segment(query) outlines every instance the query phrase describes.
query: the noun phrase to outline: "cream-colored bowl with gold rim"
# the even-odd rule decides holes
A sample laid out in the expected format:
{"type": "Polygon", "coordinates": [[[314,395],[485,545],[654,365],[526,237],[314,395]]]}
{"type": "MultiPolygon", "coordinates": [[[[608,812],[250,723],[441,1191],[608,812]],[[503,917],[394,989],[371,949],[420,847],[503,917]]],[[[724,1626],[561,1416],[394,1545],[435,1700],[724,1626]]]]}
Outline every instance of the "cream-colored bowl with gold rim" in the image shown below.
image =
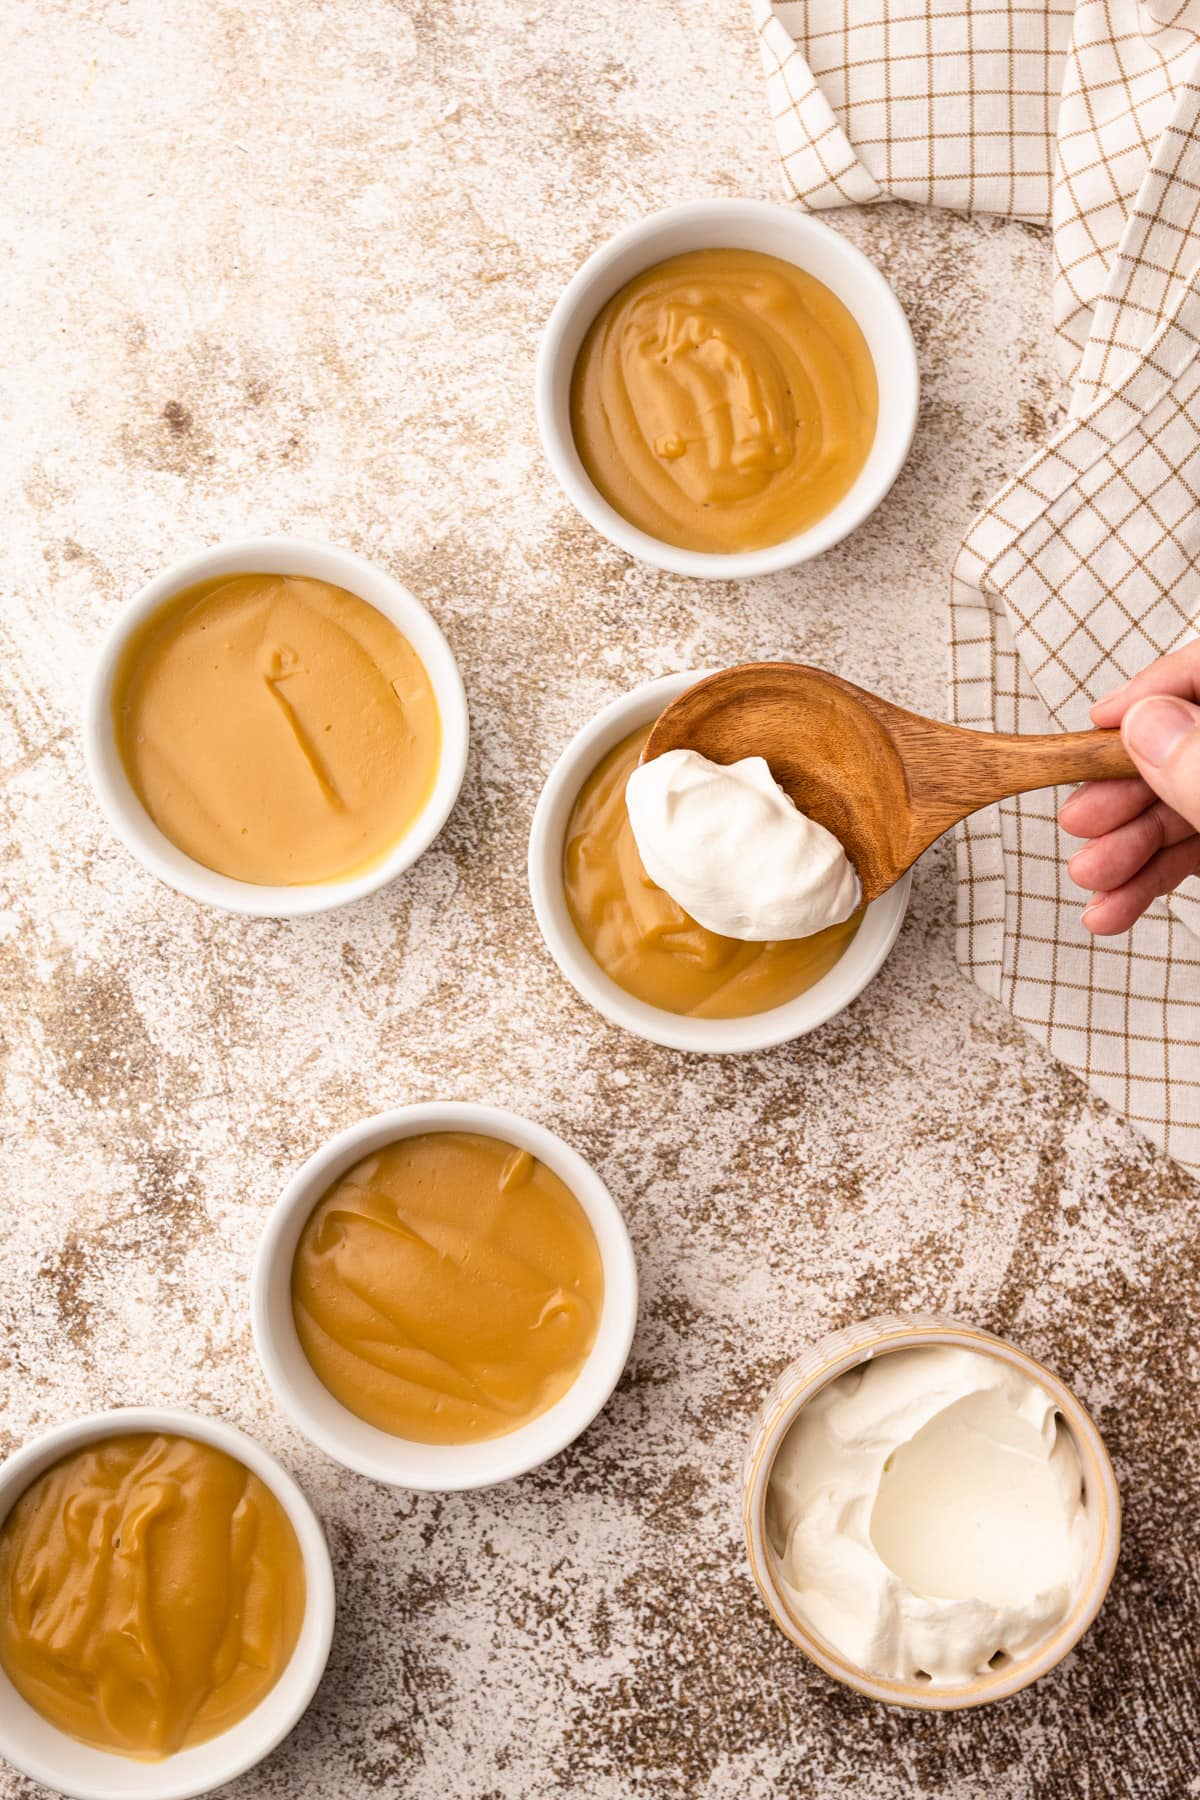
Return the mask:
{"type": "Polygon", "coordinates": [[[960,1321],[936,1315],[880,1315],[831,1334],[804,1352],[783,1371],[768,1395],[753,1430],[745,1461],[743,1521],[752,1575],[774,1621],[784,1634],[827,1674],[870,1699],[902,1707],[933,1711],[961,1710],[1009,1698],[1055,1668],[1082,1637],[1099,1613],[1113,1576],[1122,1532],[1120,1496],[1111,1462],[1095,1423],[1068,1387],[1044,1365],[1006,1341],[960,1321]],[[989,1669],[967,1683],[951,1685],[876,1677],[848,1661],[790,1608],[777,1575],[765,1523],[767,1489],[774,1461],[790,1428],[803,1407],[834,1380],[863,1363],[892,1352],[928,1346],[956,1347],[999,1358],[1050,1393],[1079,1455],[1089,1533],[1089,1566],[1073,1606],[1058,1628],[1032,1652],[989,1669]]]}

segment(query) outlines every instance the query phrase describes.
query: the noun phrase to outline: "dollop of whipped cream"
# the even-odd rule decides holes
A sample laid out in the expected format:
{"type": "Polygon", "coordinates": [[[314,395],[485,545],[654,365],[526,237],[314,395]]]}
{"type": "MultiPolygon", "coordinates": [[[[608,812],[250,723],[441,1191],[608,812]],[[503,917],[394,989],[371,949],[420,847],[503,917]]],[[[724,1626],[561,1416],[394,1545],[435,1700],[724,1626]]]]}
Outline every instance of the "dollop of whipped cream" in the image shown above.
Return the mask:
{"type": "Polygon", "coordinates": [[[1034,1650],[1063,1620],[1081,1586],[1091,1544],[1078,1453],[1049,1393],[998,1358],[953,1347],[930,1346],[886,1354],[841,1376],[803,1408],[782,1444],[768,1483],[766,1523],[776,1573],[795,1612],[854,1665],[877,1676],[960,1685],[986,1669],[998,1653],[1015,1659],[1034,1650]]]}
{"type": "Polygon", "coordinates": [[[722,766],[689,749],[670,751],[636,768],[626,786],[626,803],[634,838],[647,875],[704,928],[729,938],[765,942],[805,937],[849,919],[860,904],[860,882],[837,837],[799,811],[773,778],[765,759],[755,756],[722,766]]]}

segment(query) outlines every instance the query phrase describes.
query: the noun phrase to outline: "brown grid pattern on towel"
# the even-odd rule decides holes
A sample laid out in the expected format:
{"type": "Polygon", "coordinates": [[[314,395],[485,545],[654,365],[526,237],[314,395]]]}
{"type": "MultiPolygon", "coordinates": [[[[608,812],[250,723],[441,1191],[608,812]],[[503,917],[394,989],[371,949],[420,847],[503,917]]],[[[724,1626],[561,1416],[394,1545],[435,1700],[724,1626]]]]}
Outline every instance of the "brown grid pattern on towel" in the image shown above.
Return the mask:
{"type": "MultiPolygon", "coordinates": [[[[1170,128],[1180,89],[1196,65],[1196,28],[1180,22],[1187,7],[1171,3],[1160,9],[1123,0],[1082,0],[1076,9],[1059,113],[1054,192],[1055,322],[1062,341],[1078,355],[1089,341],[1096,304],[1115,274],[1126,307],[1136,307],[1156,325],[1166,314],[1196,210],[1198,193],[1182,164],[1188,148],[1170,128]],[[1121,274],[1113,268],[1129,224],[1134,225],[1126,243],[1137,268],[1121,274]],[[1159,192],[1147,194],[1143,186],[1148,168],[1158,176],[1159,192]]],[[[1122,342],[1116,319],[1101,321],[1090,367],[1077,382],[1076,412],[1083,411],[1097,392],[1117,386],[1123,358],[1107,348],[1122,342]]]]}
{"type": "MultiPolygon", "coordinates": [[[[992,501],[968,533],[953,574],[949,637],[951,716],[973,729],[1029,732],[1086,728],[1091,702],[1200,631],[1200,52],[1184,6],[1161,0],[1081,0],[1074,6],[979,8],[964,0],[886,0],[882,13],[826,0],[754,0],[780,147],[792,191],[809,206],[889,197],[1046,219],[1053,180],[1056,328],[1074,383],[1069,422],[992,501]]],[[[1200,880],[1193,879],[1119,940],[1094,940],[1079,922],[1082,898],[1064,867],[1073,844],[1058,829],[1059,791],[1017,797],[970,819],[959,833],[958,955],[965,968],[1106,1099],[1181,1161],[1200,1173],[1200,880]]]]}
{"type": "MultiPolygon", "coordinates": [[[[1127,208],[1096,187],[1098,168],[1073,174],[1070,148],[1061,149],[1055,212],[1055,319],[1060,338],[1079,354],[1071,412],[1081,417],[1100,396],[1114,392],[1133,367],[1145,341],[1172,312],[1188,282],[1195,259],[1200,195],[1195,152],[1197,54],[1194,39],[1176,61],[1191,72],[1180,77],[1178,68],[1164,63],[1157,72],[1161,85],[1150,89],[1150,109],[1160,127],[1142,162],[1142,177],[1127,208]]],[[[1134,170],[1123,162],[1109,177],[1111,187],[1134,170]]],[[[1073,103],[1064,97],[1062,119],[1065,124],[1073,103]]]]}
{"type": "MultiPolygon", "coordinates": [[[[1066,790],[1021,796],[970,819],[959,833],[958,959],[972,976],[1117,1110],[1183,1164],[1200,1173],[1200,939],[1179,916],[1186,902],[1156,906],[1126,938],[1095,940],[1079,924],[1080,896],[1066,874],[1063,842],[1054,816],[1066,790]]],[[[1053,724],[1017,656],[1001,598],[974,589],[964,594],[956,606],[951,650],[957,722],[983,730],[1047,731],[1053,724]]]]}
{"type": "MultiPolygon", "coordinates": [[[[1048,0],[1041,5],[948,0],[752,0],[785,178],[795,199],[812,210],[892,198],[969,212],[993,212],[1055,227],[1055,317],[1065,366],[1073,379],[1129,226],[1138,279],[1120,282],[1126,305],[1160,319],[1167,309],[1196,220],[1200,194],[1179,166],[1184,150],[1168,130],[1181,89],[1197,68],[1197,29],[1185,21],[1186,5],[1118,0],[1048,0]],[[1133,207],[1151,163],[1165,191],[1139,224],[1133,207]],[[1145,239],[1152,226],[1158,231],[1158,253],[1151,257],[1145,239]],[[1158,229],[1170,216],[1174,243],[1158,229]]],[[[1091,366],[1079,378],[1077,413],[1101,391],[1111,391],[1123,373],[1120,320],[1104,321],[1091,366]]]]}
{"type": "MultiPolygon", "coordinates": [[[[972,729],[1030,732],[1086,728],[1090,703],[1156,658],[1195,638],[1200,610],[1200,284],[1181,288],[1175,312],[1152,332],[1122,385],[1064,428],[991,502],[965,541],[955,572],[950,613],[951,716],[972,729]]],[[[968,820],[959,835],[958,956],[964,967],[1125,1116],[1182,1162],[1200,1172],[1200,881],[1192,879],[1121,939],[1095,941],[1079,922],[1081,896],[1065,872],[1072,843],[1058,829],[1056,815],[1065,791],[1024,795],[968,820]]]]}
{"type": "Polygon", "coordinates": [[[970,212],[996,212],[1042,223],[1049,221],[1056,118],[1072,12],[1071,0],[1027,4],[990,0],[965,6],[958,0],[815,0],[755,0],[755,19],[768,78],[769,101],[787,179],[796,198],[813,209],[891,197],[970,212]]]}

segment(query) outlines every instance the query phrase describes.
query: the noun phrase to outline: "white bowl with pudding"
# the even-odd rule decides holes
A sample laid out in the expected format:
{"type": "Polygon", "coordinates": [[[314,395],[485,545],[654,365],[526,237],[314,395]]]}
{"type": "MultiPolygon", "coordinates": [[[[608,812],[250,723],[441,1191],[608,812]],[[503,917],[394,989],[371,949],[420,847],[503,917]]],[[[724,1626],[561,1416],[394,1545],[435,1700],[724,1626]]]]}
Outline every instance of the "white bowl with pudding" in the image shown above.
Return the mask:
{"type": "Polygon", "coordinates": [[[96,797],[115,833],[153,875],[200,903],[251,916],[293,918],[341,907],[373,893],[415,863],[442,829],[458,797],[467,761],[469,725],[464,687],[450,647],[430,613],[403,585],[374,564],[335,546],[280,537],[230,543],[184,558],[151,581],[119,611],[93,667],[83,722],[84,755],[96,797]],[[258,595],[275,577],[283,605],[258,595]],[[258,624],[269,616],[270,642],[258,624]]]}
{"type": "Polygon", "coordinates": [[[459,1101],[397,1107],[350,1127],[317,1150],[289,1182],[270,1216],[255,1258],[251,1288],[252,1330],[261,1365],[282,1410],[327,1456],[377,1481],[415,1490],[450,1491],[489,1486],[518,1477],[555,1456],[587,1428],[609,1399],[627,1360],[637,1316],[637,1271],[630,1239],[617,1205],[599,1176],[575,1150],[541,1125],[497,1108],[459,1101]]]}
{"type": "Polygon", "coordinates": [[[920,384],[912,334],[902,308],[881,272],[839,232],[794,208],[755,200],[715,199],[675,206],[629,225],[591,255],[569,282],[550,315],[537,355],[535,411],[548,462],[569,500],[601,535],[638,560],[681,575],[735,581],[791,568],[827,550],[863,522],[883,500],[906,460],[916,425],[920,384]]]}
{"type": "Polygon", "coordinates": [[[328,1658],[334,1623],[334,1587],[329,1554],[319,1522],[293,1478],[252,1438],[223,1422],[175,1408],[122,1408],[60,1425],[23,1446],[0,1467],[0,1564],[5,1586],[0,1649],[0,1754],[33,1781],[76,1800],[184,1800],[223,1786],[262,1760],[292,1730],[312,1699],[328,1658]],[[72,1583],[87,1588],[90,1618],[64,1637],[61,1614],[72,1583]],[[255,1624],[240,1640],[228,1634],[252,1616],[255,1624]]]}
{"type": "Polygon", "coordinates": [[[680,955],[671,954],[671,920],[654,916],[639,930],[634,910],[663,897],[649,894],[630,867],[635,852],[624,838],[625,818],[617,778],[636,761],[637,741],[669,703],[701,678],[703,671],[664,676],[643,684],[609,704],[576,734],[548,775],[533,817],[528,854],[529,890],[542,935],[561,972],[584,1000],[621,1029],[672,1049],[720,1054],[759,1051],[802,1037],[846,1009],[886,962],[905,916],[910,886],[909,874],[864,909],[850,925],[784,945],[735,944],[702,932],[680,914],[680,955]],[[580,802],[598,776],[614,787],[606,802],[609,819],[619,810],[621,838],[612,864],[626,883],[622,892],[610,881],[593,946],[585,942],[568,894],[566,859],[590,856],[590,847],[577,832],[580,802]],[[624,967],[612,956],[607,969],[599,958],[614,933],[614,919],[625,932],[624,967]]]}
{"type": "Polygon", "coordinates": [[[1083,1637],[1102,1607],[1118,1560],[1122,1505],[1111,1461],[1093,1418],[1061,1378],[1037,1359],[993,1334],[941,1315],[887,1315],[832,1332],[789,1364],[770,1390],[752,1432],[744,1467],[743,1523],[753,1579],[777,1627],[823,1672],[871,1701],[924,1711],[957,1711],[1008,1699],[1055,1669],[1083,1637]]]}

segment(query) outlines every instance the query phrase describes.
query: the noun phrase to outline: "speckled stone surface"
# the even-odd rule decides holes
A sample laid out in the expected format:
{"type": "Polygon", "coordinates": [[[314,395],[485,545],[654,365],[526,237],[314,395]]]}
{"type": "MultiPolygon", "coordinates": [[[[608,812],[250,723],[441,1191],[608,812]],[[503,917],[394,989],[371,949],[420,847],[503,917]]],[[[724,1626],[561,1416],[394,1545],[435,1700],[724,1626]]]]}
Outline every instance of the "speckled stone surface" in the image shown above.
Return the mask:
{"type": "MultiPolygon", "coordinates": [[[[535,340],[558,290],[587,250],[650,208],[700,195],[777,193],[773,145],[743,0],[324,0],[8,0],[3,12],[1,386],[4,1144],[0,1364],[3,1446],[79,1412],[120,1402],[184,1402],[244,1425],[292,1466],[325,1521],[337,1564],[340,1625],[326,1681],[292,1739],[232,1790],[239,1800],[512,1800],[660,1796],[1083,1800],[1200,1794],[1200,1370],[1196,1192],[963,980],[952,962],[952,858],[943,844],[919,867],[910,915],[890,964],[851,1011],[801,1044],[736,1062],[686,1058],[621,1036],[568,991],[544,950],[525,893],[523,850],[539,782],[569,735],[602,703],[649,674],[763,654],[803,654],[915,707],[943,713],[943,612],[951,554],[975,507],[1040,438],[1061,404],[1048,327],[1048,243],[1029,229],[889,209],[836,221],[888,271],[915,325],[926,387],[917,448],[894,494],[868,526],[813,567],[742,587],[697,585],[633,567],[577,520],[541,461],[530,405],[535,340]],[[644,1279],[642,1318],[625,1381],[585,1438],[541,1472],[497,1492],[442,1499],[389,1493],[330,1464],[278,1416],[254,1359],[247,1314],[247,1269],[267,1211],[289,1172],[332,1131],[384,1105],[435,1095],[490,1100],[536,1116],[590,1156],[626,1212],[644,1279]],[[1011,1336],[1071,1380],[1107,1435],[1127,1504],[1127,1539],[1109,1606],[1075,1655],[1040,1687],[989,1714],[941,1719],[884,1712],[826,1683],[775,1632],[751,1588],[738,1529],[741,1450],[761,1394],[801,1343],[883,1306],[944,1309],[1011,1336]],[[374,557],[413,587],[446,628],[470,688],[475,740],[463,798],[447,830],[412,875],[360,907],[304,924],[245,922],[201,910],[144,875],[97,816],[83,771],[77,723],[88,662],[121,601],[176,555],[224,538],[271,531],[326,537],[374,557]]],[[[5,1769],[2,1800],[41,1792],[5,1769]]]]}

